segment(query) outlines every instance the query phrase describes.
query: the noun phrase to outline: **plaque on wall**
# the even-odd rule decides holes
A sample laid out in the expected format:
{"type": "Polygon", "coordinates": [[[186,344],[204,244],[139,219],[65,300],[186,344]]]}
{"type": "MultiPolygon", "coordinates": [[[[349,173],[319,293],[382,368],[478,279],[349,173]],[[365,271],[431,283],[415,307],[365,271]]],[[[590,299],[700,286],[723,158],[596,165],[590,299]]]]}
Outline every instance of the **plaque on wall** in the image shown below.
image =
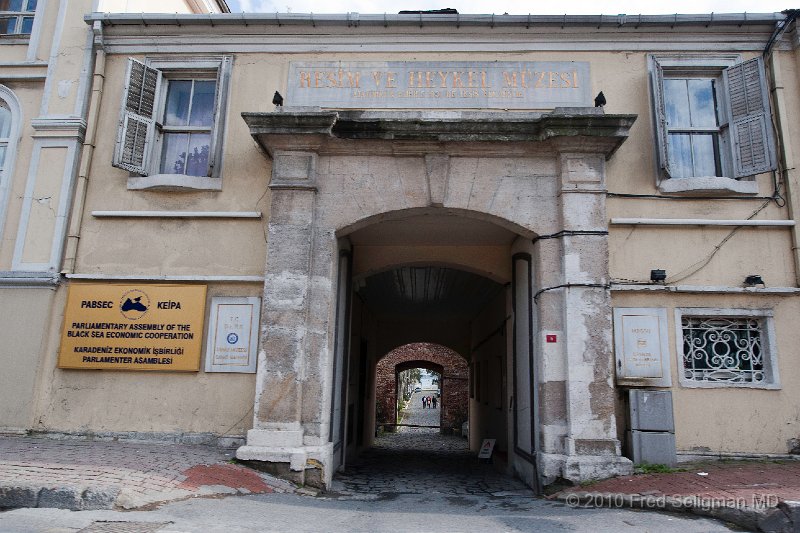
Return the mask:
{"type": "Polygon", "coordinates": [[[345,109],[484,109],[551,110],[556,107],[593,107],[589,62],[559,61],[511,62],[507,61],[445,62],[388,61],[383,62],[290,62],[285,105],[345,109]]]}
{"type": "Polygon", "coordinates": [[[58,368],[142,371],[199,371],[206,298],[206,285],[141,283],[71,283],[68,292],[58,362],[58,368]]]}
{"type": "Polygon", "coordinates": [[[261,298],[256,297],[213,297],[211,303],[205,372],[256,373],[258,336],[261,298]]]}
{"type": "Polygon", "coordinates": [[[617,384],[624,385],[671,386],[671,382],[668,344],[666,308],[614,308],[614,326],[617,384]]]}

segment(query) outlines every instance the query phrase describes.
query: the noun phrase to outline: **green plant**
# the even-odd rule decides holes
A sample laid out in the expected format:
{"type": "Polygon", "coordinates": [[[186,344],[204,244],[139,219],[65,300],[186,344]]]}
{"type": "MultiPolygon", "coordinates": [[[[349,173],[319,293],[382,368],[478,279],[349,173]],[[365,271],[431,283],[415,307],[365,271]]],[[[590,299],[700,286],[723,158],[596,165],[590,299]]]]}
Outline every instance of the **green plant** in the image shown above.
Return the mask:
{"type": "Polygon", "coordinates": [[[644,463],[635,467],[636,473],[642,474],[665,473],[685,472],[687,470],[683,468],[678,468],[670,467],[666,465],[662,464],[652,464],[644,463]]]}

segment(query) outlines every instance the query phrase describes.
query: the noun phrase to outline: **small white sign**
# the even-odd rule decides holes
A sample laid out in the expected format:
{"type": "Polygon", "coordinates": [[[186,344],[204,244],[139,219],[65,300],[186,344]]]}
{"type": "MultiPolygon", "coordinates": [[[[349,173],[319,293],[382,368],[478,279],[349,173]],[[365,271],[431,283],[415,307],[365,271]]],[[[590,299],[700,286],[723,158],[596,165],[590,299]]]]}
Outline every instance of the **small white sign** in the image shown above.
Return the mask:
{"type": "Polygon", "coordinates": [[[483,459],[487,459],[491,458],[496,439],[484,439],[479,453],[478,458],[483,459]]]}
{"type": "Polygon", "coordinates": [[[614,313],[614,324],[617,382],[622,385],[670,386],[671,382],[668,346],[666,310],[662,308],[615,308],[614,313]]]}
{"type": "Polygon", "coordinates": [[[256,373],[258,336],[261,299],[257,297],[213,297],[211,303],[211,308],[205,368],[206,372],[256,373]]]}

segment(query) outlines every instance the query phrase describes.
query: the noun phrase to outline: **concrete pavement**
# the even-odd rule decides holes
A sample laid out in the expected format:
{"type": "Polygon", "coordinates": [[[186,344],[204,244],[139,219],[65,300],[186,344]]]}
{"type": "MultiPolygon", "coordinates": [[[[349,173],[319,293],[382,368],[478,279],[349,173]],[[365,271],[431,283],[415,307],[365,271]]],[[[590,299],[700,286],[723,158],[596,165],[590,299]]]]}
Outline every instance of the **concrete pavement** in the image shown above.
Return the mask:
{"type": "Polygon", "coordinates": [[[294,491],[295,487],[287,482],[231,462],[233,452],[207,446],[126,442],[59,440],[45,438],[0,436],[0,508],[47,507],[76,510],[122,508],[127,509],[138,508],[160,502],[200,496],[294,491]]]}
{"type": "MultiPolygon", "coordinates": [[[[231,462],[233,452],[197,445],[63,440],[30,437],[0,436],[0,509],[28,508],[93,509],[143,509],[164,502],[191,499],[198,496],[247,495],[284,492],[299,495],[310,493],[279,479],[231,462]]],[[[800,461],[747,461],[682,465],[685,471],[622,477],[561,491],[548,501],[578,513],[592,507],[687,511],[728,520],[752,531],[800,532],[800,494],[800,461]]],[[[521,483],[497,472],[492,466],[478,462],[461,437],[439,435],[435,429],[405,428],[397,434],[387,434],[335,479],[333,491],[308,501],[337,500],[369,503],[392,499],[425,496],[462,501],[540,501],[521,483]]],[[[426,410],[425,416],[435,417],[438,410],[426,410]]]]}

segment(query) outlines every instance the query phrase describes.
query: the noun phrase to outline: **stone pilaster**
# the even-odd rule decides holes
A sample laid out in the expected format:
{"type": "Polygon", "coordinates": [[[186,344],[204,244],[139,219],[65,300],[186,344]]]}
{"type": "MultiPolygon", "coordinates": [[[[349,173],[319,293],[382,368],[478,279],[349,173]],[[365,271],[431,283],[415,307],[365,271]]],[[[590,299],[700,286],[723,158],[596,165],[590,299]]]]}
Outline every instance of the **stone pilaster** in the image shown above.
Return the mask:
{"type": "MultiPolygon", "coordinates": [[[[310,462],[314,467],[328,462],[331,452],[320,437],[321,429],[322,393],[315,388],[307,390],[309,371],[315,383],[325,383],[318,376],[320,353],[327,353],[327,313],[321,319],[317,307],[328,308],[328,298],[320,298],[320,293],[330,292],[330,283],[320,285],[319,277],[313,272],[314,254],[319,253],[314,222],[314,212],[316,196],[316,154],[308,152],[275,152],[273,158],[270,219],[268,229],[264,297],[253,429],[248,432],[246,445],[237,450],[238,459],[264,461],[271,465],[271,470],[303,483],[309,481],[306,471],[310,462]],[[309,416],[309,402],[313,405],[309,416]]],[[[316,475],[321,485],[333,474],[324,470],[316,475]]]]}
{"type": "Polygon", "coordinates": [[[566,407],[566,431],[564,435],[562,477],[575,482],[628,472],[632,469],[630,461],[620,456],[620,444],[616,437],[613,378],[613,357],[611,331],[612,308],[608,288],[608,257],[607,218],[605,206],[605,160],[602,154],[562,152],[559,156],[561,191],[560,197],[562,237],[562,287],[559,292],[563,323],[562,355],[564,359],[564,403],[566,407]]]}

